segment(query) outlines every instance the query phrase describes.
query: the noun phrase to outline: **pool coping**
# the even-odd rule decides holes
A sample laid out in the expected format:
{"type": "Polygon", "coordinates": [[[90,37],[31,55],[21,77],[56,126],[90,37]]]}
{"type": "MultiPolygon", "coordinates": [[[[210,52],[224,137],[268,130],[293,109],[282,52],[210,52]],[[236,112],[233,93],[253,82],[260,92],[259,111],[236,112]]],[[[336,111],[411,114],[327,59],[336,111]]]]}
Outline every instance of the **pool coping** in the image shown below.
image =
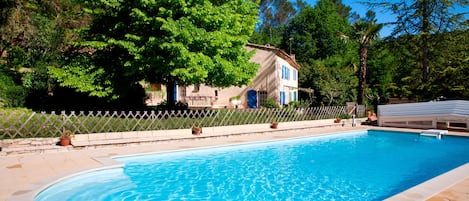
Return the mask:
{"type": "MultiPolygon", "coordinates": [[[[383,127],[364,127],[346,131],[330,131],[320,134],[310,134],[303,136],[291,137],[287,137],[280,139],[263,140],[250,142],[224,144],[211,146],[205,146],[193,148],[184,148],[172,150],[158,151],[145,153],[131,154],[125,154],[116,156],[96,157],[92,158],[103,166],[95,168],[86,168],[81,170],[77,170],[57,175],[37,183],[29,185],[17,192],[7,199],[8,201],[33,200],[41,192],[54,184],[72,177],[90,172],[115,168],[122,168],[124,164],[123,164],[113,158],[159,153],[185,151],[193,149],[205,149],[215,147],[222,147],[258,143],[264,143],[285,140],[315,137],[331,135],[340,133],[355,132],[362,130],[382,130],[418,133],[418,131],[414,129],[406,129],[383,127]]],[[[388,201],[392,201],[397,200],[401,201],[410,200],[425,200],[444,191],[446,189],[456,184],[469,177],[469,163],[467,163],[458,167],[408,189],[386,199],[388,201]]],[[[467,134],[462,135],[451,133],[449,135],[463,136],[468,137],[467,134]]]]}
{"type": "Polygon", "coordinates": [[[410,188],[404,191],[384,200],[389,201],[425,200],[428,199],[440,193],[444,190],[464,180],[468,177],[469,169],[469,163],[466,163],[449,171],[444,173],[424,182],[410,188]]]}
{"type": "Polygon", "coordinates": [[[29,185],[22,189],[21,191],[17,192],[7,199],[7,201],[29,201],[34,200],[37,195],[51,186],[55,184],[73,177],[84,174],[92,172],[104,170],[124,167],[124,164],[117,161],[109,157],[95,157],[93,159],[99,162],[103,165],[102,167],[92,168],[84,168],[86,169],[72,171],[54,176],[40,182],[29,185]]]}

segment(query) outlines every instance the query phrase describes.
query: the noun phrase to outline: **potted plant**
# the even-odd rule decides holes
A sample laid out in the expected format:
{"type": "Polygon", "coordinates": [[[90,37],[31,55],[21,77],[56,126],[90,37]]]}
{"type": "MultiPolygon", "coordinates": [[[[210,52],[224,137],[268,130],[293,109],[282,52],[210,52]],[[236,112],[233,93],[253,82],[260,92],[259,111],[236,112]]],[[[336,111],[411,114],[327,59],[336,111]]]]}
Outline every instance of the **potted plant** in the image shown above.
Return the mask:
{"type": "Polygon", "coordinates": [[[70,130],[66,130],[61,134],[60,139],[60,145],[62,146],[66,146],[70,145],[71,141],[71,138],[73,138],[75,134],[71,131],[70,130]]]}
{"type": "Polygon", "coordinates": [[[235,108],[237,109],[239,104],[241,103],[240,96],[232,96],[234,97],[230,97],[229,100],[230,102],[234,107],[235,108]]]}
{"type": "Polygon", "coordinates": [[[275,129],[279,128],[278,127],[278,122],[274,120],[271,122],[270,128],[275,129]]]}
{"type": "Polygon", "coordinates": [[[334,122],[335,123],[340,123],[341,122],[341,118],[339,117],[335,119],[334,122]]]}
{"type": "Polygon", "coordinates": [[[202,127],[198,126],[193,126],[192,129],[192,134],[195,135],[200,135],[202,132],[202,127]]]}

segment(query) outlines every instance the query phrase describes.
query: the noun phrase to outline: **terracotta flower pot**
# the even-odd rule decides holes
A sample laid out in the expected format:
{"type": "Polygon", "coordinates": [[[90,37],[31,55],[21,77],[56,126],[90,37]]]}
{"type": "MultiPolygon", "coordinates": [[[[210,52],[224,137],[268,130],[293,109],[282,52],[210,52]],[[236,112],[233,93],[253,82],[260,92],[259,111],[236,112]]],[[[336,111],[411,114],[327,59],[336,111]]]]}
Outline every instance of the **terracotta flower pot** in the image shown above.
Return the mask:
{"type": "Polygon", "coordinates": [[[334,121],[334,123],[340,123],[341,122],[341,118],[336,118],[334,121]]]}
{"type": "Polygon", "coordinates": [[[273,122],[273,124],[272,122],[270,128],[276,129],[277,127],[278,129],[278,123],[277,122],[273,122]]]}
{"type": "Polygon", "coordinates": [[[192,134],[195,135],[200,135],[202,132],[202,128],[200,127],[193,127],[192,130],[192,134]]]}
{"type": "Polygon", "coordinates": [[[71,141],[71,139],[69,138],[60,138],[60,145],[62,146],[66,146],[70,145],[71,141]]]}

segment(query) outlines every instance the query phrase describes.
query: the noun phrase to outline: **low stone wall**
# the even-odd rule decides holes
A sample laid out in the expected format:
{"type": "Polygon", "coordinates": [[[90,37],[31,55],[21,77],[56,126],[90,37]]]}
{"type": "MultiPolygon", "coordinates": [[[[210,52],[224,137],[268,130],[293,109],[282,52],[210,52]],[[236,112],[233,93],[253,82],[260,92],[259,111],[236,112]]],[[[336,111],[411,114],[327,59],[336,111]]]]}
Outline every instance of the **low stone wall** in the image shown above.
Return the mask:
{"type": "Polygon", "coordinates": [[[0,155],[6,155],[14,153],[20,154],[22,153],[43,152],[50,151],[54,150],[55,151],[62,149],[66,149],[65,147],[57,146],[58,141],[59,143],[59,138],[25,138],[23,139],[8,139],[0,140],[0,155]]]}
{"type": "Polygon", "coordinates": [[[59,140],[58,138],[26,138],[22,139],[10,139],[0,140],[0,147],[5,148],[19,148],[23,147],[42,146],[49,146],[56,145],[59,140]]]}

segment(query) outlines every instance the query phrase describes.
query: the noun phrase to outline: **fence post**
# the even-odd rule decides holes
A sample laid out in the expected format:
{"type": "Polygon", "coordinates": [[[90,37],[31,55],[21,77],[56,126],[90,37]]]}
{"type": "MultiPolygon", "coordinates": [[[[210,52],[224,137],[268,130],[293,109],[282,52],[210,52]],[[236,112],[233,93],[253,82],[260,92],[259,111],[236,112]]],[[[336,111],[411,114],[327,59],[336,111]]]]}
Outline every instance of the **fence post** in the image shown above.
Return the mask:
{"type": "Polygon", "coordinates": [[[65,111],[61,111],[62,121],[62,127],[61,125],[62,129],[62,133],[66,132],[65,131],[65,122],[66,124],[65,115],[65,111]]]}

